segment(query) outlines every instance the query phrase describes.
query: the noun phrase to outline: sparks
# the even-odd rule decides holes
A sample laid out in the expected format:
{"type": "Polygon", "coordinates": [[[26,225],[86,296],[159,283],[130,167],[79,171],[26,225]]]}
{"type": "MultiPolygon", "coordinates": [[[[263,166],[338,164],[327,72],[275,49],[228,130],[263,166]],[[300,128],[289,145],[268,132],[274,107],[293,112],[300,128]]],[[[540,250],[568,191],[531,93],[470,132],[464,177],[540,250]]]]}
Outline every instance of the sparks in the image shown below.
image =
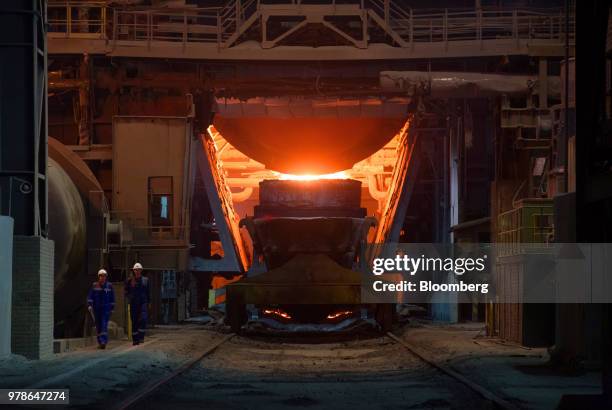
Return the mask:
{"type": "Polygon", "coordinates": [[[352,314],[354,312],[348,311],[341,311],[337,312],[331,313],[327,315],[327,319],[330,320],[336,319],[343,316],[348,316],[352,314]]]}
{"type": "Polygon", "coordinates": [[[287,313],[280,309],[264,309],[263,312],[264,314],[269,315],[273,315],[281,317],[285,319],[291,319],[291,316],[287,313]]]}

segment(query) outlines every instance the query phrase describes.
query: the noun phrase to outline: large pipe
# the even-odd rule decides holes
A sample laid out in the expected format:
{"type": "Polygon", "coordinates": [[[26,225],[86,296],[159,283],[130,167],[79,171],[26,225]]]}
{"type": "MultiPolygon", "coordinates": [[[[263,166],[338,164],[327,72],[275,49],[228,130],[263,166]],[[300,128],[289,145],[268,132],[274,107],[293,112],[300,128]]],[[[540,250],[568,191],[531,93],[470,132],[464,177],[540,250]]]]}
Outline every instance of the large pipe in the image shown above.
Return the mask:
{"type": "Polygon", "coordinates": [[[368,190],[370,194],[375,200],[380,201],[384,200],[386,199],[388,195],[388,191],[386,190],[382,191],[377,189],[377,182],[376,175],[371,174],[369,175],[368,176],[368,190]]]}
{"type": "Polygon", "coordinates": [[[232,201],[236,203],[243,202],[249,199],[253,193],[253,187],[247,187],[242,190],[243,191],[237,192],[232,192],[232,201]]]}
{"type": "MultiPolygon", "coordinates": [[[[381,71],[379,78],[381,88],[385,91],[405,92],[409,95],[427,94],[435,98],[476,98],[501,95],[527,95],[538,89],[538,80],[536,76],[457,72],[431,72],[409,71],[381,71]]],[[[547,86],[549,95],[560,99],[561,83],[560,78],[549,76],[547,86]]]]}

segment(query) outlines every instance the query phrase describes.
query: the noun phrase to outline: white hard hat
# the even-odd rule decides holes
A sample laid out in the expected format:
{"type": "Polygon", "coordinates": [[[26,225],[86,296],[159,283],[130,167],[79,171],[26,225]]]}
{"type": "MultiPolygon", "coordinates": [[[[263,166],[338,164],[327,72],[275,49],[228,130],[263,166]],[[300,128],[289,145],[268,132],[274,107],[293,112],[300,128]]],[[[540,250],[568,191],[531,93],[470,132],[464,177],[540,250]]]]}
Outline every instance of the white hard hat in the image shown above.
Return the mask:
{"type": "Polygon", "coordinates": [[[98,272],[98,276],[103,275],[108,275],[106,270],[104,269],[100,269],[98,272]]]}
{"type": "Polygon", "coordinates": [[[142,270],[143,268],[141,264],[139,263],[135,263],[132,269],[134,270],[138,269],[142,270]]]}

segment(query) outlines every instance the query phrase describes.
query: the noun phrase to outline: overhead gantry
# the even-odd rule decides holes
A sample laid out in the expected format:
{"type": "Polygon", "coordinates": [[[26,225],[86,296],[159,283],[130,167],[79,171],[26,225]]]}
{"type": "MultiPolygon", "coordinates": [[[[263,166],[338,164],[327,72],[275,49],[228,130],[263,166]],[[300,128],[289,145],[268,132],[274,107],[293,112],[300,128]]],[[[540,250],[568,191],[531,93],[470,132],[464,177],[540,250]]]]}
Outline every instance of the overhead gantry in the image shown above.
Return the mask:
{"type": "Polygon", "coordinates": [[[567,31],[572,46],[574,42],[574,17],[569,19],[570,25],[566,27],[564,11],[558,8],[540,9],[491,9],[483,8],[465,9],[413,10],[391,0],[337,0],[319,1],[313,4],[306,0],[287,0],[285,4],[263,0],[229,0],[224,7],[208,8],[189,7],[156,9],[149,7],[141,9],[110,7],[104,2],[49,3],[49,49],[52,54],[88,53],[127,57],[233,60],[381,60],[435,58],[454,58],[503,55],[563,56],[567,31]]]}

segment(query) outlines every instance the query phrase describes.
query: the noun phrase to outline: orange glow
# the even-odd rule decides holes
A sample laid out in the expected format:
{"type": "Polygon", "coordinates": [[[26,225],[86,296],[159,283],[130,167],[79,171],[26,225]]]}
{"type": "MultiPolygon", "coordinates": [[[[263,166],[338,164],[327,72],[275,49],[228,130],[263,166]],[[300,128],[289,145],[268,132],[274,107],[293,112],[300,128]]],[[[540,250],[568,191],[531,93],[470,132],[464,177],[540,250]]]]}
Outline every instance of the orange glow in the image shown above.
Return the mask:
{"type": "Polygon", "coordinates": [[[291,319],[291,316],[287,313],[283,311],[280,309],[264,309],[263,312],[264,314],[269,315],[273,315],[281,317],[285,319],[291,319]]]}
{"type": "Polygon", "coordinates": [[[316,174],[303,174],[299,175],[287,174],[276,172],[275,171],[275,175],[281,180],[311,181],[326,179],[347,179],[350,177],[346,171],[341,171],[335,173],[315,175],[316,174]]]}
{"type": "Polygon", "coordinates": [[[327,319],[330,320],[336,319],[340,317],[352,315],[351,314],[354,312],[350,311],[338,311],[340,312],[336,312],[328,314],[327,319]]]}
{"type": "Polygon", "coordinates": [[[401,128],[405,121],[404,116],[378,117],[335,117],[276,117],[272,114],[265,116],[246,116],[234,117],[216,113],[214,120],[215,127],[232,146],[251,159],[265,165],[266,168],[285,173],[298,175],[309,174],[326,174],[348,169],[358,162],[364,160],[387,144],[401,128]]]}

